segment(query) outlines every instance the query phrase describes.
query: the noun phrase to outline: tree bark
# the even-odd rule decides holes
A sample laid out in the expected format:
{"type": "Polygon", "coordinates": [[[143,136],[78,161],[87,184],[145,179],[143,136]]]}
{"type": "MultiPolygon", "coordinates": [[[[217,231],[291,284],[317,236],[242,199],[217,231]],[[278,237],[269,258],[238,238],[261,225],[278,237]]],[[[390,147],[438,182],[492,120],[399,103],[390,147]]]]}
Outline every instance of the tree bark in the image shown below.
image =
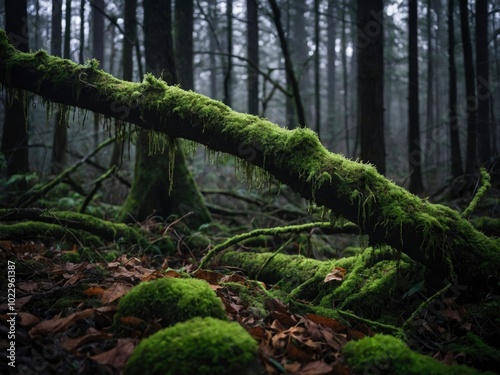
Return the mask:
{"type": "Polygon", "coordinates": [[[224,79],[224,97],[222,102],[231,107],[232,103],[232,85],[233,63],[233,0],[227,0],[226,11],[226,26],[227,24],[226,38],[227,44],[226,48],[227,56],[227,61],[224,79]]]}
{"type": "Polygon", "coordinates": [[[500,240],[491,238],[478,231],[456,211],[441,205],[435,205],[412,194],[382,176],[371,166],[355,162],[326,150],[312,131],[307,129],[286,130],[264,119],[238,113],[219,102],[165,83],[148,75],[142,83],[128,83],[117,79],[91,66],[83,66],[48,55],[42,51],[32,54],[19,52],[9,45],[5,32],[0,32],[0,83],[8,87],[28,90],[52,101],[93,111],[114,118],[119,117],[142,128],[166,134],[173,138],[184,138],[206,145],[210,150],[228,153],[264,170],[306,198],[326,207],[358,225],[361,232],[369,235],[371,244],[385,243],[405,253],[416,261],[428,267],[435,278],[458,278],[459,283],[485,287],[489,275],[500,275],[500,240]],[[131,98],[140,98],[137,106],[129,107],[125,114],[116,109],[130,102],[131,98]]]}
{"type": "MultiPolygon", "coordinates": [[[[122,56],[123,80],[128,81],[133,81],[133,50],[136,39],[136,28],[137,20],[136,16],[137,0],[125,0],[123,18],[124,16],[124,32],[122,56]]],[[[111,167],[120,165],[123,152],[123,139],[118,138],[114,144],[109,166],[111,167]]]]}
{"type": "Polygon", "coordinates": [[[454,14],[454,0],[448,0],[448,54],[449,76],[449,111],[448,115],[451,146],[451,170],[453,178],[460,178],[463,174],[463,170],[459,136],[457,113],[457,83],[455,57],[454,14]]]}
{"type": "Polygon", "coordinates": [[[489,87],[490,83],[489,76],[488,26],[488,0],[476,0],[475,4],[476,8],[475,16],[476,36],[476,78],[477,100],[477,124],[478,150],[479,160],[482,165],[486,165],[492,158],[492,148],[491,143],[493,139],[491,135],[490,116],[490,99],[491,95],[489,87]]]}
{"type": "Polygon", "coordinates": [[[381,174],[385,173],[384,111],[384,60],[383,15],[383,0],[372,1],[358,0],[357,5],[357,20],[358,32],[357,39],[358,61],[358,108],[360,120],[361,160],[373,163],[381,174]]]}
{"type": "Polygon", "coordinates": [[[193,20],[194,4],[193,0],[176,0],[175,3],[175,51],[177,59],[178,76],[181,87],[186,90],[194,90],[194,86],[193,73],[194,69],[193,62],[193,20]]]}
{"type": "MultiPolygon", "coordinates": [[[[142,129],[138,133],[137,142],[135,171],[133,184],[120,214],[120,219],[127,222],[135,220],[141,221],[152,215],[158,216],[164,219],[171,215],[183,216],[188,213],[193,213],[183,221],[191,228],[196,229],[201,225],[210,222],[211,218],[187,165],[179,142],[175,139],[162,149],[151,155],[152,133],[142,129]]],[[[171,0],[144,0],[144,11],[145,55],[148,70],[154,74],[162,76],[164,81],[173,85],[178,83],[172,33],[171,0]]],[[[142,98],[139,94],[135,99],[133,106],[137,106],[142,98]]]]}
{"type": "Polygon", "coordinates": [[[273,13],[273,21],[276,27],[285,63],[285,68],[288,81],[292,92],[292,96],[294,101],[298,124],[299,127],[303,128],[307,126],[303,104],[299,88],[299,84],[295,73],[288,45],[281,22],[281,12],[275,0],[269,0],[273,13]]]}
{"type": "MultiPolygon", "coordinates": [[[[66,163],[67,130],[66,112],[66,108],[61,108],[56,112],[55,119],[53,139],[53,145],[51,159],[51,173],[56,175],[62,172],[66,163]]],[[[62,57],[62,0],[52,0],[51,40],[51,55],[62,57]]]]}
{"type": "Polygon", "coordinates": [[[478,171],[477,154],[477,135],[476,112],[477,105],[476,90],[474,78],[474,70],[472,52],[472,47],[470,35],[467,1],[459,1],[461,24],[461,32],[463,51],[465,77],[466,93],[465,106],[467,125],[467,135],[466,164],[465,173],[469,180],[478,171]]]}
{"type": "Polygon", "coordinates": [[[247,53],[249,62],[247,67],[248,81],[248,113],[250,114],[259,115],[259,76],[258,72],[254,67],[259,65],[259,37],[258,14],[258,5],[257,0],[247,0],[247,53]]]}
{"type": "Polygon", "coordinates": [[[336,28],[337,20],[335,19],[337,3],[335,0],[329,0],[327,11],[327,33],[328,37],[327,48],[327,113],[327,131],[328,137],[327,141],[331,142],[335,141],[333,134],[334,135],[337,129],[336,128],[337,123],[335,118],[337,113],[336,108],[336,92],[337,88],[336,81],[336,37],[336,28]]]}
{"type": "MultiPolygon", "coordinates": [[[[27,133],[28,126],[26,114],[26,102],[27,98],[25,93],[22,92],[17,95],[10,93],[13,97],[7,101],[9,103],[5,107],[5,116],[0,151],[5,157],[7,164],[6,173],[8,177],[17,174],[22,174],[29,171],[28,132],[27,133]]],[[[17,1],[7,1],[5,4],[6,32],[11,43],[20,50],[26,52],[29,50],[29,41],[27,11],[27,4],[26,0],[21,0],[17,1]]],[[[24,190],[27,187],[25,182],[21,182],[19,188],[24,190]]]]}
{"type": "Polygon", "coordinates": [[[315,45],[314,60],[314,88],[315,128],[317,134],[321,140],[321,103],[320,96],[321,98],[320,71],[320,17],[319,0],[314,0],[314,12],[315,16],[314,21],[314,41],[315,45]]]}
{"type": "Polygon", "coordinates": [[[417,0],[410,0],[409,3],[409,116],[408,147],[409,169],[410,175],[409,190],[413,193],[418,194],[423,193],[424,189],[422,178],[421,165],[422,167],[421,147],[419,117],[419,91],[418,68],[418,31],[417,24],[418,20],[417,7],[417,0]]]}

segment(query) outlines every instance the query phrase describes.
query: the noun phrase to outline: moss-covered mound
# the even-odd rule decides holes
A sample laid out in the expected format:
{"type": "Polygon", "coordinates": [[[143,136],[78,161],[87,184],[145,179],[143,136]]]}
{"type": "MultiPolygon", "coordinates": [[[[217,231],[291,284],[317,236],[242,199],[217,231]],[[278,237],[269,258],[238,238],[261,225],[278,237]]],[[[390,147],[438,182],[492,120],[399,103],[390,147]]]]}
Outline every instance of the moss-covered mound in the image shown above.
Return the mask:
{"type": "Polygon", "coordinates": [[[257,358],[258,343],[237,323],[210,318],[195,318],[190,320],[162,330],[141,341],[129,359],[124,371],[124,375],[174,375],[196,375],[255,374],[261,373],[257,358]]]}
{"type": "Polygon", "coordinates": [[[366,337],[358,341],[351,341],[346,344],[342,352],[348,363],[353,369],[355,374],[392,374],[419,375],[423,374],[430,375],[457,375],[480,374],[481,372],[462,365],[448,366],[430,357],[414,352],[403,342],[395,337],[384,335],[376,335],[372,337],[366,337]]]}
{"type": "Polygon", "coordinates": [[[115,320],[119,325],[123,322],[122,318],[127,317],[139,318],[146,322],[155,322],[164,327],[196,317],[213,317],[221,319],[227,319],[226,313],[220,300],[215,294],[207,282],[198,279],[170,278],[163,278],[148,282],[143,282],[132,289],[120,299],[115,320]]]}

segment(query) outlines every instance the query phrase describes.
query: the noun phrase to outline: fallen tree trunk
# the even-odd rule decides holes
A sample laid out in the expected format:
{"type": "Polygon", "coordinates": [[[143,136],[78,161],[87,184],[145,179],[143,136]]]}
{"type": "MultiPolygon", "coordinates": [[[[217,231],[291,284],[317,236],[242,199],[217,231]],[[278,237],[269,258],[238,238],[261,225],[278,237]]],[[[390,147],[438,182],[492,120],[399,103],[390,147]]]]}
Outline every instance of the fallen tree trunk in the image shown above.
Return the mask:
{"type": "Polygon", "coordinates": [[[331,209],[335,215],[340,215],[357,224],[363,233],[369,234],[372,245],[386,243],[428,267],[435,277],[448,278],[458,277],[460,283],[484,285],[489,275],[500,275],[500,241],[486,236],[477,230],[457,212],[445,206],[433,204],[410,193],[379,174],[373,166],[352,161],[325,149],[311,130],[298,128],[290,131],[255,116],[237,113],[222,103],[193,92],[183,90],[147,75],[142,83],[132,83],[119,80],[99,70],[94,59],[86,65],[79,65],[70,61],[50,56],[43,51],[29,54],[19,52],[10,45],[5,32],[0,32],[0,83],[10,89],[20,89],[30,91],[50,101],[85,109],[167,135],[171,138],[184,138],[207,146],[210,150],[232,154],[250,164],[259,167],[306,198],[331,209]]]}

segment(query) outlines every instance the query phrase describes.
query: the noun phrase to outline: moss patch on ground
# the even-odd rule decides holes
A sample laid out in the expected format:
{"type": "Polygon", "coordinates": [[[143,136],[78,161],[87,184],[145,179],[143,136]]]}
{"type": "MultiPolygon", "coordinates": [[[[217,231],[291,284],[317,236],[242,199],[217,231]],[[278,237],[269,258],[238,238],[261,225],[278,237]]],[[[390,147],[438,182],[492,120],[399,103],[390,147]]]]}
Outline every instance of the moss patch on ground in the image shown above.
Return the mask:
{"type": "Polygon", "coordinates": [[[141,341],[134,351],[125,368],[124,375],[188,375],[195,374],[202,375],[259,374],[261,370],[257,355],[258,344],[239,324],[211,318],[195,318],[190,320],[162,330],[141,341]]]}
{"type": "Polygon", "coordinates": [[[372,337],[366,337],[358,341],[349,341],[342,350],[347,363],[353,368],[355,374],[391,374],[398,375],[402,374],[409,375],[434,375],[481,374],[482,372],[460,365],[450,366],[442,363],[430,357],[413,352],[404,342],[394,337],[385,335],[376,335],[372,337]]]}
{"type": "Polygon", "coordinates": [[[163,278],[148,282],[143,282],[133,288],[120,299],[114,322],[120,327],[126,321],[125,317],[133,317],[141,319],[146,323],[156,322],[163,327],[167,327],[179,322],[187,320],[197,316],[204,317],[212,317],[220,319],[227,319],[222,303],[210,287],[208,283],[202,280],[185,278],[163,278]]]}

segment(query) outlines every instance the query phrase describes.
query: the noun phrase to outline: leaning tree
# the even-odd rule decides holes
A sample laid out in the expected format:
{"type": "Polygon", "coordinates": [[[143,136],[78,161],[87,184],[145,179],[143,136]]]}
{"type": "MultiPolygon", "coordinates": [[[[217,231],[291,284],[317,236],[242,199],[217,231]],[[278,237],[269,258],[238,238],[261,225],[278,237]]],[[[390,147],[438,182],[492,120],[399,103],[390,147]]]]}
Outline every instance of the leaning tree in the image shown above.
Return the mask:
{"type": "Polygon", "coordinates": [[[331,210],[334,217],[341,217],[358,225],[360,232],[369,235],[371,245],[386,244],[405,253],[428,268],[434,277],[447,278],[458,278],[460,283],[478,287],[485,285],[490,276],[498,277],[500,273],[500,240],[488,237],[474,228],[467,219],[471,210],[461,213],[442,205],[433,204],[412,194],[383,176],[372,165],[355,162],[325,149],[311,130],[302,128],[287,130],[256,116],[238,113],[220,102],[190,91],[185,91],[176,86],[171,86],[151,75],[146,75],[142,83],[133,83],[120,80],[100,70],[94,60],[83,66],[43,52],[27,53],[20,52],[10,45],[5,32],[0,32],[0,83],[13,95],[16,90],[25,90],[62,105],[82,108],[113,118],[118,118],[155,133],[166,135],[171,145],[176,138],[184,138],[204,145],[212,151],[232,154],[247,164],[249,172],[255,167],[289,186],[304,197],[331,210]]]}

